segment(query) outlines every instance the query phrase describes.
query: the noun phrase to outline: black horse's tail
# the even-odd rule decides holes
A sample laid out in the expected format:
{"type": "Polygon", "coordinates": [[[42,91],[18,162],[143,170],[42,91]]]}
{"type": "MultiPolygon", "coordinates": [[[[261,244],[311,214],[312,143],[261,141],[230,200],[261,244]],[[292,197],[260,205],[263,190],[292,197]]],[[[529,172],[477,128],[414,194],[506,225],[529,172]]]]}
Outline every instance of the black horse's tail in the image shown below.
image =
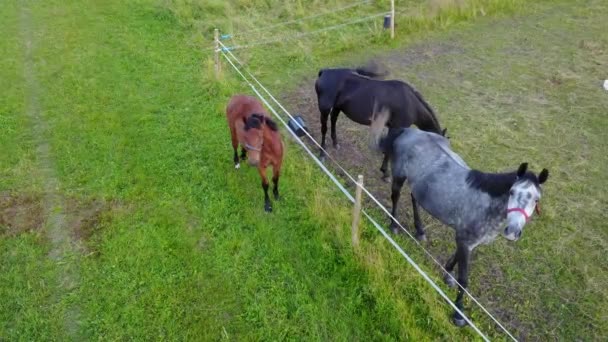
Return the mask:
{"type": "Polygon", "coordinates": [[[355,69],[355,71],[359,74],[370,78],[381,79],[386,78],[384,77],[388,76],[388,72],[386,69],[375,62],[373,61],[369,61],[366,66],[361,66],[355,69]]]}
{"type": "Polygon", "coordinates": [[[379,71],[372,70],[368,69],[365,67],[359,67],[354,70],[359,74],[370,78],[379,79],[385,78],[386,74],[386,73],[379,71]]]}

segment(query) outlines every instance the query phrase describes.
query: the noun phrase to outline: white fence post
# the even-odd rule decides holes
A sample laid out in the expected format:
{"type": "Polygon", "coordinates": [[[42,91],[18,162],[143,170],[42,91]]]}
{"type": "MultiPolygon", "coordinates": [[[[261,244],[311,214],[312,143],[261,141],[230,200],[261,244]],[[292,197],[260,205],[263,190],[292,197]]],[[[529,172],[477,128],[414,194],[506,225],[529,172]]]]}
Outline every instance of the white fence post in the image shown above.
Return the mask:
{"type": "Polygon", "coordinates": [[[395,35],[395,0],[391,0],[391,20],[390,24],[391,34],[391,39],[394,39],[395,35]]]}
{"type": "Polygon", "coordinates": [[[359,243],[360,234],[359,229],[359,224],[361,213],[362,188],[363,186],[363,175],[358,175],[358,179],[357,184],[355,200],[353,211],[353,218],[351,230],[352,234],[352,242],[354,247],[358,247],[359,243]]]}
{"type": "Polygon", "coordinates": [[[220,53],[219,44],[219,29],[216,28],[214,31],[214,40],[215,60],[215,69],[216,79],[219,79],[221,70],[220,58],[219,53],[220,53]]]}

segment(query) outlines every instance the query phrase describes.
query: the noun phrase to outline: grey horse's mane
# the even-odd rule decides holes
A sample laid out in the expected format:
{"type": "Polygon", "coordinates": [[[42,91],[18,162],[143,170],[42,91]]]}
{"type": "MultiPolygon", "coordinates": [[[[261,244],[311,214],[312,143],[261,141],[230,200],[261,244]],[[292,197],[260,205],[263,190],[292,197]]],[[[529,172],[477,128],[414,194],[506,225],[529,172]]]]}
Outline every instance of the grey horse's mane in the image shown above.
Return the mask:
{"type": "Polygon", "coordinates": [[[470,170],[470,168],[463,159],[454,152],[447,148],[442,142],[446,142],[448,140],[438,135],[435,137],[429,134],[433,134],[435,133],[426,132],[429,139],[436,145],[447,155],[453,160],[460,166],[468,170],[470,170]],[[436,138],[444,139],[441,142],[436,138]]]}

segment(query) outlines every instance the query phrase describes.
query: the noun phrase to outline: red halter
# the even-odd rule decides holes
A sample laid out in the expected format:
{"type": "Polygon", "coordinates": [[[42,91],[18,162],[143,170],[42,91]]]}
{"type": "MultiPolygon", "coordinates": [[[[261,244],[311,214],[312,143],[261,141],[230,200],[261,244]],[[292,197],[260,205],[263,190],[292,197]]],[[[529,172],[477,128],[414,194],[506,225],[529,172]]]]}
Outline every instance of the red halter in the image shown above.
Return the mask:
{"type": "MultiPolygon", "coordinates": [[[[524,215],[527,223],[530,219],[530,217],[523,208],[521,208],[515,207],[517,208],[513,208],[507,209],[507,214],[511,212],[518,212],[524,215]]],[[[536,215],[540,215],[540,207],[539,203],[537,203],[534,210],[538,214],[536,215]]]]}
{"type": "Polygon", "coordinates": [[[526,221],[527,222],[528,222],[530,218],[529,216],[524,209],[517,207],[515,208],[513,208],[507,209],[507,214],[511,212],[518,212],[522,214],[525,217],[526,221]]]}

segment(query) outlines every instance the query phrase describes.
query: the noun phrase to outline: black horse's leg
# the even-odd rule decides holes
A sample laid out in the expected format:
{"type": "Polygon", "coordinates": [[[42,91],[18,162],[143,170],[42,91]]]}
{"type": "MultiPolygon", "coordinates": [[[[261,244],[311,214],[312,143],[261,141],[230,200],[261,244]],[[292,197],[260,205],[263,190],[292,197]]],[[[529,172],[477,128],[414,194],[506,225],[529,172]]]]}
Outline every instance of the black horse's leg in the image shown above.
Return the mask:
{"type": "Polygon", "coordinates": [[[329,117],[329,113],[332,109],[329,110],[321,111],[320,122],[321,120],[321,135],[322,133],[321,142],[320,157],[322,160],[325,158],[325,154],[324,150],[326,147],[325,140],[326,142],[327,125],[327,121],[329,117]]]}
{"type": "Polygon", "coordinates": [[[389,155],[385,151],[382,164],[380,170],[383,174],[382,179],[384,180],[382,181],[388,182],[390,175],[388,171],[388,169],[389,155]]]}
{"type": "MultiPolygon", "coordinates": [[[[455,303],[456,307],[462,312],[464,313],[463,296],[468,284],[468,276],[469,266],[470,250],[465,244],[460,241],[457,242],[458,273],[458,282],[460,285],[458,294],[455,303]]],[[[454,324],[460,327],[464,326],[467,324],[465,320],[461,314],[455,311],[453,316],[453,320],[454,324]]]]}
{"type": "Polygon", "coordinates": [[[247,150],[245,148],[241,147],[241,150],[240,159],[244,161],[245,159],[246,161],[247,155],[247,150]]]}
{"type": "Polygon", "coordinates": [[[401,189],[406,179],[405,177],[394,177],[392,183],[391,189],[392,191],[391,195],[392,205],[392,209],[391,216],[392,214],[391,223],[391,229],[394,234],[398,234],[400,232],[399,225],[396,220],[398,201],[399,201],[401,189]]]}
{"type": "Polygon", "coordinates": [[[333,144],[333,147],[337,149],[339,148],[339,145],[337,140],[336,129],[336,124],[340,110],[332,109],[331,114],[330,112],[331,118],[331,136],[333,144]]]}
{"type": "Polygon", "coordinates": [[[421,222],[417,202],[413,195],[410,192],[413,208],[414,223],[416,231],[416,238],[420,241],[426,241],[426,237],[424,229],[421,222]]]}

